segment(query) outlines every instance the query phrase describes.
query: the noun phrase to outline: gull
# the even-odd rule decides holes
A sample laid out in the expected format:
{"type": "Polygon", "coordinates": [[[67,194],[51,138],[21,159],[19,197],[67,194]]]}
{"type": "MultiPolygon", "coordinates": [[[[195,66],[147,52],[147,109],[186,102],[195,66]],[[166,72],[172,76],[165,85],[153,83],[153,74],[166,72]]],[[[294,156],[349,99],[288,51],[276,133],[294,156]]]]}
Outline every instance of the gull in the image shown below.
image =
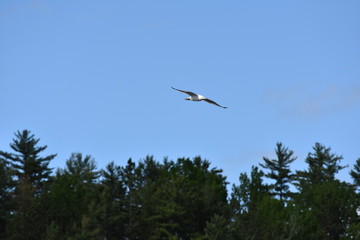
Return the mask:
{"type": "Polygon", "coordinates": [[[217,103],[216,102],[209,99],[201,95],[188,91],[180,90],[173,87],[171,87],[171,88],[180,92],[182,92],[188,94],[189,96],[190,97],[184,99],[186,100],[197,101],[201,101],[203,100],[211,104],[213,104],[219,107],[226,109],[227,107],[222,106],[217,103]]]}

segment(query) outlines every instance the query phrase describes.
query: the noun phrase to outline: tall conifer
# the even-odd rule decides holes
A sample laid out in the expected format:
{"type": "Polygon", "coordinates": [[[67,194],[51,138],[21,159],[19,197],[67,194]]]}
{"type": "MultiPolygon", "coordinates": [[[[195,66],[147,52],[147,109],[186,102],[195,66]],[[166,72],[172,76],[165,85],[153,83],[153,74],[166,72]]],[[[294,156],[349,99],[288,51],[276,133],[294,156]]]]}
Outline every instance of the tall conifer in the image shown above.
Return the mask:
{"type": "Polygon", "coordinates": [[[52,169],[48,167],[50,161],[56,157],[56,154],[49,155],[45,157],[40,157],[39,154],[45,150],[48,146],[38,146],[39,139],[34,138],[34,136],[31,132],[27,130],[23,130],[22,132],[18,131],[15,135],[15,137],[10,145],[11,149],[17,153],[12,153],[0,151],[0,157],[11,164],[15,171],[16,175],[20,181],[25,181],[32,185],[38,192],[42,187],[43,183],[49,179],[52,169]]]}
{"type": "Polygon", "coordinates": [[[290,150],[286,147],[282,145],[283,144],[278,142],[275,150],[276,152],[277,158],[271,160],[265,157],[263,159],[265,163],[259,165],[262,167],[269,170],[271,172],[266,173],[265,176],[271,179],[275,180],[275,184],[271,185],[271,187],[275,194],[279,196],[280,200],[286,200],[289,196],[289,184],[293,177],[293,173],[292,175],[289,165],[297,159],[293,155],[294,152],[290,150]]]}

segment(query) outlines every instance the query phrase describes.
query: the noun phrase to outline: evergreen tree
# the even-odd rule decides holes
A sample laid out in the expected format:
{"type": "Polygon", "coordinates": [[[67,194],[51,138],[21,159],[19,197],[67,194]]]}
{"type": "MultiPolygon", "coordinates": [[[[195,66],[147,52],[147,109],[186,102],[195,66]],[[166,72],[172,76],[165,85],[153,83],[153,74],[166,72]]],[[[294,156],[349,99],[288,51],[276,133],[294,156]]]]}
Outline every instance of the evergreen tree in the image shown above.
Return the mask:
{"type": "MultiPolygon", "coordinates": [[[[346,240],[349,239],[360,239],[360,206],[360,192],[357,192],[357,196],[356,201],[351,201],[350,205],[354,206],[358,206],[356,210],[358,214],[357,215],[356,220],[352,222],[349,226],[346,231],[346,233],[342,239],[346,240]]],[[[350,174],[353,180],[353,182],[358,191],[360,190],[360,159],[359,157],[354,165],[353,170],[350,171],[350,174]]]]}
{"type": "Polygon", "coordinates": [[[238,216],[242,214],[248,210],[249,203],[250,197],[250,180],[247,174],[245,173],[240,173],[239,180],[240,184],[238,186],[234,184],[232,185],[232,189],[230,201],[230,206],[232,213],[233,216],[238,216]]]}
{"type": "Polygon", "coordinates": [[[306,159],[307,169],[296,173],[297,186],[299,191],[290,195],[288,186],[293,177],[288,166],[295,160],[293,152],[280,143],[276,144],[276,158],[271,160],[265,156],[260,166],[269,171],[265,174],[257,167],[252,167],[250,174],[240,173],[239,185],[233,184],[230,200],[227,199],[226,178],[220,169],[210,167],[210,162],[198,157],[192,159],[180,158],[175,161],[164,160],[158,163],[151,155],[135,163],[130,158],[125,166],[118,166],[113,162],[107,165],[104,170],[98,171],[95,160],[89,155],[84,156],[80,153],[73,153],[67,161],[65,169],[58,169],[55,176],[50,176],[51,170],[48,166],[49,162],[55,155],[44,157],[38,155],[47,148],[37,146],[39,140],[25,130],[16,134],[16,138],[11,146],[15,153],[0,152],[0,239],[18,240],[47,239],[109,239],[136,239],[141,240],[174,239],[195,240],[218,239],[241,240],[245,239],[262,240],[284,239],[291,240],[346,240],[359,239],[360,219],[357,213],[360,199],[355,187],[359,187],[360,165],[360,157],[350,172],[355,184],[344,183],[335,178],[335,174],[343,168],[340,164],[342,157],[331,152],[330,148],[317,143],[306,159]],[[262,181],[265,176],[276,181],[270,186],[262,181]]]}
{"type": "Polygon", "coordinates": [[[301,186],[305,184],[317,184],[322,182],[334,180],[335,178],[335,174],[341,170],[346,167],[338,164],[343,158],[343,157],[330,152],[331,148],[329,147],[327,148],[319,143],[316,143],[314,147],[313,146],[314,153],[309,153],[305,161],[308,165],[308,171],[297,171],[296,176],[298,182],[297,186],[301,186]]]}
{"type": "Polygon", "coordinates": [[[105,170],[102,170],[102,193],[100,202],[98,206],[99,210],[98,218],[101,219],[102,228],[105,236],[107,240],[124,239],[125,237],[126,212],[124,210],[127,206],[125,200],[125,192],[126,194],[125,184],[121,176],[121,167],[116,165],[113,161],[106,166],[105,170]]]}
{"type": "Polygon", "coordinates": [[[107,164],[104,171],[103,169],[101,172],[102,177],[101,183],[108,188],[111,195],[111,197],[115,199],[120,197],[123,196],[126,190],[123,182],[121,176],[121,167],[116,165],[114,162],[110,162],[112,163],[107,164]]]}
{"type": "Polygon", "coordinates": [[[70,157],[66,162],[66,169],[58,169],[47,194],[47,199],[49,208],[47,209],[48,215],[48,231],[45,231],[48,237],[60,239],[103,239],[104,233],[103,229],[98,217],[101,211],[100,207],[101,197],[102,196],[100,186],[98,185],[99,171],[97,172],[95,160],[89,155],[83,157],[81,153],[72,153],[70,157]]]}
{"type": "Polygon", "coordinates": [[[268,196],[269,192],[269,186],[263,183],[264,172],[257,167],[258,166],[254,166],[252,167],[251,176],[251,180],[249,186],[249,209],[251,209],[260,200],[265,196],[268,196]]]}
{"type": "Polygon", "coordinates": [[[221,173],[223,171],[215,168],[210,169],[210,161],[202,160],[201,157],[195,157],[193,160],[181,158],[176,163],[170,170],[172,174],[171,178],[177,178],[176,184],[177,196],[177,204],[183,207],[185,211],[184,218],[179,220],[180,231],[179,235],[184,239],[188,239],[197,235],[203,235],[205,234],[204,230],[208,221],[216,214],[221,215],[227,214],[227,203],[226,178],[221,173]]]}
{"type": "Polygon", "coordinates": [[[206,232],[206,236],[208,240],[229,240],[231,237],[231,233],[229,229],[229,225],[226,218],[224,216],[218,215],[214,215],[214,216],[208,223],[207,221],[205,232],[206,232]]]}
{"type": "Polygon", "coordinates": [[[136,165],[129,159],[127,166],[122,169],[123,180],[127,190],[125,198],[127,202],[125,206],[128,216],[126,237],[133,239],[199,239],[205,236],[205,230],[207,222],[210,221],[215,214],[226,217],[227,207],[225,177],[221,175],[221,170],[214,168],[210,169],[210,162],[197,157],[192,160],[183,158],[179,159],[175,162],[169,162],[165,158],[162,164],[156,161],[150,155],[136,165]]]}
{"type": "Polygon", "coordinates": [[[7,210],[9,213],[6,228],[8,239],[37,239],[41,238],[45,230],[44,217],[45,213],[44,209],[41,205],[43,191],[50,178],[52,169],[48,167],[49,163],[57,154],[41,157],[38,155],[45,150],[48,146],[38,146],[39,139],[37,139],[27,130],[23,130],[22,132],[18,131],[9,147],[17,153],[12,153],[0,151],[0,155],[1,161],[9,164],[14,173],[12,177],[16,182],[15,187],[10,191],[11,199],[11,205],[7,210]]]}
{"type": "Polygon", "coordinates": [[[86,155],[84,159],[81,153],[72,153],[70,157],[66,162],[66,169],[64,169],[64,173],[67,174],[73,175],[85,182],[90,183],[94,183],[95,180],[99,178],[100,174],[100,172],[96,170],[96,166],[95,159],[90,156],[92,155],[86,155]]]}
{"type": "Polygon", "coordinates": [[[275,180],[275,184],[269,186],[274,190],[275,194],[279,196],[280,200],[285,200],[290,196],[289,188],[288,184],[292,181],[293,174],[291,174],[290,166],[289,166],[292,162],[296,160],[296,157],[293,157],[293,151],[289,150],[289,149],[282,145],[282,143],[278,143],[275,151],[278,159],[271,159],[264,157],[263,159],[265,163],[259,165],[265,169],[267,169],[271,171],[265,174],[265,176],[271,179],[275,180]]]}
{"type": "Polygon", "coordinates": [[[126,211],[127,218],[126,231],[126,235],[131,239],[136,238],[136,232],[134,232],[134,219],[136,219],[137,210],[137,206],[134,199],[135,199],[138,185],[137,182],[138,177],[135,171],[136,170],[136,166],[135,162],[132,161],[132,159],[128,159],[126,167],[122,167],[121,175],[125,185],[126,191],[125,197],[126,205],[125,211],[126,211]]]}
{"type": "MultiPolygon", "coordinates": [[[[312,221],[304,222],[303,226],[307,227],[307,232],[309,232],[309,227],[311,224],[313,236],[308,236],[308,239],[339,239],[346,231],[347,227],[353,223],[356,216],[356,197],[353,187],[346,183],[341,182],[335,178],[335,174],[345,167],[339,164],[343,157],[331,152],[331,147],[326,147],[318,143],[313,147],[314,153],[309,153],[306,162],[309,168],[305,171],[297,171],[298,186],[300,191],[295,198],[295,203],[301,210],[304,216],[311,216],[312,221]]],[[[301,234],[306,235],[305,231],[301,234]]]]}
{"type": "Polygon", "coordinates": [[[246,173],[241,174],[239,180],[241,181],[239,186],[233,185],[233,192],[231,201],[231,205],[236,207],[240,206],[241,211],[235,210],[231,211],[236,214],[232,217],[231,226],[230,228],[234,239],[272,239],[265,236],[269,231],[274,233],[274,229],[272,229],[274,222],[269,221],[268,211],[273,212],[279,211],[279,204],[276,205],[276,210],[272,210],[272,203],[280,200],[272,199],[270,198],[269,187],[263,183],[263,179],[264,173],[257,167],[253,165],[251,173],[249,178],[246,173]],[[261,225],[261,228],[257,227],[261,225]]]}
{"type": "Polygon", "coordinates": [[[48,167],[50,161],[56,157],[56,154],[49,155],[45,157],[40,157],[39,154],[45,150],[48,146],[37,146],[40,139],[36,139],[29,130],[23,130],[22,132],[18,131],[15,135],[16,137],[10,145],[10,147],[17,153],[11,153],[0,151],[0,157],[10,163],[14,169],[16,174],[20,181],[24,179],[34,186],[37,191],[41,190],[44,182],[48,181],[51,173],[52,169],[48,167]]]}
{"type": "Polygon", "coordinates": [[[358,158],[356,162],[356,164],[354,164],[354,169],[350,171],[350,174],[353,179],[355,185],[359,188],[360,188],[360,158],[358,158]]]}
{"type": "Polygon", "coordinates": [[[13,173],[13,170],[10,165],[5,160],[0,158],[0,239],[5,239],[6,235],[5,234],[6,227],[8,222],[7,221],[10,215],[10,209],[13,209],[13,203],[11,200],[11,193],[15,184],[12,177],[13,173]]]}
{"type": "Polygon", "coordinates": [[[34,186],[29,182],[24,179],[20,179],[17,185],[15,192],[13,201],[14,207],[11,214],[8,219],[8,225],[6,230],[8,234],[8,239],[21,240],[32,240],[41,239],[46,228],[46,210],[42,204],[42,195],[35,194],[36,190],[34,186]]]}
{"type": "Polygon", "coordinates": [[[336,180],[325,181],[311,186],[307,185],[303,187],[301,192],[295,197],[295,203],[304,219],[301,223],[302,229],[299,234],[308,237],[305,239],[328,239],[333,240],[338,239],[343,236],[349,227],[356,223],[358,217],[356,211],[356,209],[359,203],[353,188],[350,184],[336,180]],[[312,232],[311,236],[308,232],[312,232]]]}

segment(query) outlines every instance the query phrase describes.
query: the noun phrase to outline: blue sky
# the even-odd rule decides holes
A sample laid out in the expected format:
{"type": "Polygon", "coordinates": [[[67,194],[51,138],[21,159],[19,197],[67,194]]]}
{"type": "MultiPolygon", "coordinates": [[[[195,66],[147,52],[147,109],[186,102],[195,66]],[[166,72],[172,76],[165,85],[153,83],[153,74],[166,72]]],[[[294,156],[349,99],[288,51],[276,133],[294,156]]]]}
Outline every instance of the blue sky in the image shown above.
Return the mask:
{"type": "Polygon", "coordinates": [[[136,161],[152,154],[159,162],[166,156],[174,160],[179,157],[193,157],[199,155],[211,161],[212,166],[223,169],[230,183],[236,183],[240,172],[247,172],[261,161],[263,156],[272,158],[277,140],[292,149],[298,158],[292,165],[293,169],[304,170],[306,166],[304,159],[318,141],[344,157],[342,164],[350,166],[337,175],[343,180],[351,181],[348,173],[360,154],[359,142],[360,130],[360,1],[192,1],[89,1],[1,0],[0,5],[0,107],[2,114],[0,120],[0,149],[9,151],[9,144],[17,130],[30,129],[48,148],[46,153],[58,153],[57,158],[51,162],[51,167],[63,167],[73,151],[93,155],[100,169],[111,161],[124,166],[129,157],[136,161]],[[172,90],[170,86],[199,93],[229,108],[225,110],[206,103],[184,101],[186,95],[172,90]]]}

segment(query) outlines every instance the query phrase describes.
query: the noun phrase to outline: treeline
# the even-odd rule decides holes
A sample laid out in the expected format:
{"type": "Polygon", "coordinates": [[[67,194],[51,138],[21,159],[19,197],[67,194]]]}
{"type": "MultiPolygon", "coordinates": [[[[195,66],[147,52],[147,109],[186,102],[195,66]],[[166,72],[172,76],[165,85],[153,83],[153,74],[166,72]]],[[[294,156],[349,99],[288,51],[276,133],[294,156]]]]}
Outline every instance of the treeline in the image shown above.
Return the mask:
{"type": "Polygon", "coordinates": [[[329,147],[316,143],[306,159],[307,170],[291,172],[290,165],[296,159],[295,154],[281,143],[276,144],[276,159],[271,159],[264,157],[259,166],[253,166],[250,174],[240,172],[238,184],[234,184],[228,195],[226,178],[221,170],[210,166],[210,162],[199,157],[192,159],[180,158],[175,161],[164,159],[161,163],[150,156],[136,163],[130,159],[124,167],[112,162],[103,169],[97,169],[95,161],[91,156],[73,152],[66,162],[65,168],[56,170],[49,168],[49,163],[57,155],[41,156],[47,146],[39,146],[39,140],[27,130],[17,132],[10,146],[13,152],[0,151],[0,239],[28,240],[95,239],[103,240],[122,239],[141,239],[145,240],[158,239],[175,239],[268,240],[283,240],[360,239],[360,199],[359,195],[360,179],[360,158],[351,169],[352,184],[336,179],[335,174],[344,168],[341,164],[342,156],[332,153],[329,147]],[[272,179],[273,184],[264,184],[264,178],[272,179]],[[291,184],[297,188],[295,192],[290,191],[291,184]]]}

